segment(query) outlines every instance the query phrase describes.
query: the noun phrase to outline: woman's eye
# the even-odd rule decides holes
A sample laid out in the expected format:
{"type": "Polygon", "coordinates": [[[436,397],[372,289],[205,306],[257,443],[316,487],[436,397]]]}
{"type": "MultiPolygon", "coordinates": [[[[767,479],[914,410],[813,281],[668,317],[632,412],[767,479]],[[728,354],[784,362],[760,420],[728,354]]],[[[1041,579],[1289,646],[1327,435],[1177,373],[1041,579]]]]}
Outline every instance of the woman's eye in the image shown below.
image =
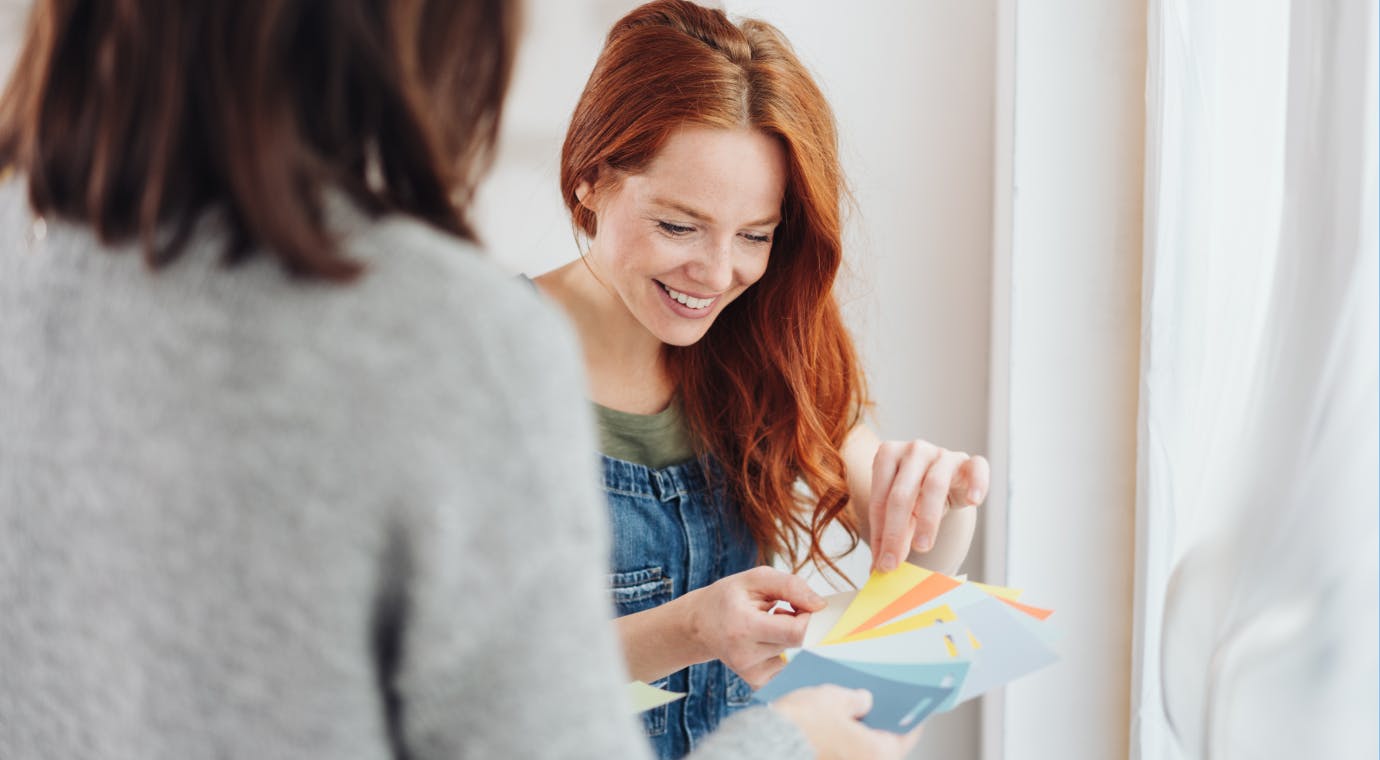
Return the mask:
{"type": "Polygon", "coordinates": [[[681,225],[666,221],[659,221],[658,226],[666,233],[676,236],[682,236],[694,231],[693,227],[681,225]]]}
{"type": "Polygon", "coordinates": [[[766,244],[771,242],[771,239],[770,235],[754,233],[743,233],[744,238],[754,243],[761,244],[766,244]]]}

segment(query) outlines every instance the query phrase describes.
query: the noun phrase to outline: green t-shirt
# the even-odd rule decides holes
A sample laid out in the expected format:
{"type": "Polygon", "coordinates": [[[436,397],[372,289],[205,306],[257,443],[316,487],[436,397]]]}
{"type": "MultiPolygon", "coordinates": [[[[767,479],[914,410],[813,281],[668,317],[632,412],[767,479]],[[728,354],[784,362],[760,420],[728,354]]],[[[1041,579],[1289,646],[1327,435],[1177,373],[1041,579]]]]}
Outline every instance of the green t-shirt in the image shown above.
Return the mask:
{"type": "Polygon", "coordinates": [[[599,451],[607,456],[640,464],[656,469],[693,459],[695,452],[678,402],[674,401],[664,410],[651,415],[629,413],[594,404],[599,436],[599,451]]]}

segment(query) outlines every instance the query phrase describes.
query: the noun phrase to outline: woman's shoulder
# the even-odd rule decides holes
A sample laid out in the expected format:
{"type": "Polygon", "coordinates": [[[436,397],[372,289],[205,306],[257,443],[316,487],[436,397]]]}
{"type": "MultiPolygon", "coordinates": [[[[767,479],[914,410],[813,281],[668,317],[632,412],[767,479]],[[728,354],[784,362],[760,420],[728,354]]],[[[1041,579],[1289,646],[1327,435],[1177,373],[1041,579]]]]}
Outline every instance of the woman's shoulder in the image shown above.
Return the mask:
{"type": "Polygon", "coordinates": [[[533,287],[499,265],[480,247],[416,219],[391,215],[350,231],[342,241],[347,255],[367,266],[358,286],[375,308],[396,313],[397,318],[417,323],[413,329],[438,331],[449,341],[466,340],[487,344],[496,339],[503,344],[524,343],[542,345],[554,339],[564,339],[564,326],[558,316],[533,287]]]}
{"type": "Polygon", "coordinates": [[[418,219],[400,215],[390,215],[347,227],[342,234],[343,253],[367,266],[363,281],[378,279],[391,286],[409,288],[448,301],[460,294],[483,301],[504,301],[520,288],[499,286],[514,278],[499,266],[478,246],[418,219]]]}

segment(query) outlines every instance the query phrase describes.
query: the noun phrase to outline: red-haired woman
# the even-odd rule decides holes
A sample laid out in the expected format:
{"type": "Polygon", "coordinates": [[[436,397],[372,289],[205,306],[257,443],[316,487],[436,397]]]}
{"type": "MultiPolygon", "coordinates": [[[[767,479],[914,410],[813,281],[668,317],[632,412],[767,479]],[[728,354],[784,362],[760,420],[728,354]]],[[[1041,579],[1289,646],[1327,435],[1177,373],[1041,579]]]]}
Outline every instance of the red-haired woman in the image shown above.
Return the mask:
{"type": "Polygon", "coordinates": [[[626,656],[633,675],[691,695],[644,716],[662,757],[678,757],[783,666],[778,654],[802,640],[806,617],[764,614],[779,599],[808,614],[823,603],[799,578],[758,565],[773,556],[832,564],[819,539],[830,522],[842,523],[854,540],[866,536],[882,571],[907,558],[952,572],[972,540],[973,510],[948,511],[986,498],[987,462],[920,441],[882,443],[861,421],[865,384],[831,289],[841,260],[841,179],[832,114],[826,101],[778,29],[759,21],[731,22],[723,13],[678,0],[658,0],[634,10],[614,26],[572,118],[561,161],[561,191],[589,250],[580,258],[535,280],[569,314],[580,336],[601,436],[604,477],[615,537],[611,581],[626,656]]]}

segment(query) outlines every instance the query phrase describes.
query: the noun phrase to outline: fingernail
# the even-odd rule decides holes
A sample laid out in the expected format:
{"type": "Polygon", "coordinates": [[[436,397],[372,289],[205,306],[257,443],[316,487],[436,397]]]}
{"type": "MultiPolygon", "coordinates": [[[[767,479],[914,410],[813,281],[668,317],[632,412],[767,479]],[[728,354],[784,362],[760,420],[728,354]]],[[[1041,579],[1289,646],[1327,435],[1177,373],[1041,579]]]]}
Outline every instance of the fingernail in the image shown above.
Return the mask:
{"type": "Polygon", "coordinates": [[[977,488],[973,488],[968,491],[967,497],[970,504],[976,504],[980,501],[981,495],[980,491],[977,488]]]}
{"type": "Polygon", "coordinates": [[[922,536],[916,541],[915,546],[916,550],[922,552],[926,552],[930,550],[932,546],[932,539],[928,536],[922,536]]]}
{"type": "Polygon", "coordinates": [[[897,565],[897,559],[894,553],[888,552],[883,555],[879,567],[884,572],[889,572],[895,569],[897,565]]]}

